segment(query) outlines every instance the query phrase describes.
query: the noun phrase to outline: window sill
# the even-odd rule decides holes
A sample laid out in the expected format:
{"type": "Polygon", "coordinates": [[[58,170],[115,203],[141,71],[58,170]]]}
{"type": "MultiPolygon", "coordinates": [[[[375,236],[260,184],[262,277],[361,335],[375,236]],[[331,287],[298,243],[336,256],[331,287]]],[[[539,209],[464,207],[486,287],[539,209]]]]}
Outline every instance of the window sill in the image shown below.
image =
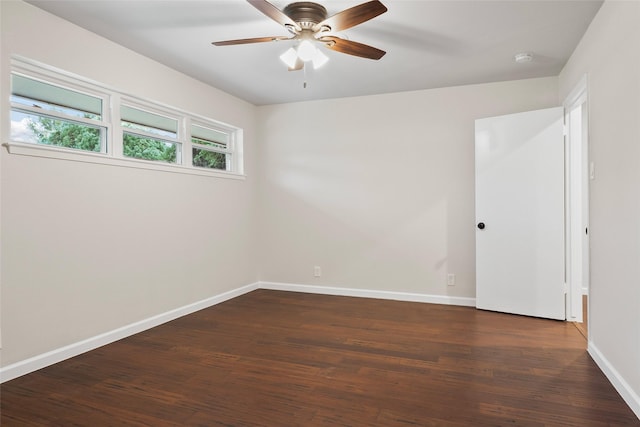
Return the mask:
{"type": "Polygon", "coordinates": [[[44,145],[38,145],[29,143],[12,142],[1,144],[8,149],[6,150],[11,154],[48,158],[80,162],[114,166],[174,173],[221,178],[228,179],[243,180],[247,177],[244,174],[201,168],[190,167],[182,165],[174,165],[157,162],[138,159],[118,158],[112,157],[106,154],[79,151],[71,149],[59,148],[55,148],[44,145]]]}

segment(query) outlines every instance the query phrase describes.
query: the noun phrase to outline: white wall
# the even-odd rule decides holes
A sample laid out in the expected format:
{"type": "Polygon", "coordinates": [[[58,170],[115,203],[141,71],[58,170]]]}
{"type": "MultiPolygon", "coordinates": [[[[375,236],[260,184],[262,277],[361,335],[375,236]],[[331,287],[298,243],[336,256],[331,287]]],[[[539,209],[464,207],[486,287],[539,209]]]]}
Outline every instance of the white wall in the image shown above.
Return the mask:
{"type": "Polygon", "coordinates": [[[261,160],[259,194],[261,243],[260,274],[264,281],[458,297],[475,297],[474,150],[474,119],[549,107],[557,105],[557,78],[546,78],[361,97],[259,107],[260,141],[258,154],[261,160]],[[446,273],[456,273],[456,287],[446,287],[446,273]],[[313,278],[314,265],[322,267],[322,278],[313,278]]]}
{"type": "MultiPolygon", "coordinates": [[[[14,155],[2,148],[0,194],[2,367],[179,307],[252,283],[257,281],[255,238],[255,107],[192,79],[23,2],[1,1],[2,33],[2,99],[8,99],[8,58],[15,53],[103,83],[120,90],[244,128],[247,180],[232,180],[14,155]]],[[[8,110],[2,102],[2,135],[7,136],[8,110]]]]}
{"type": "Polygon", "coordinates": [[[590,346],[602,360],[611,373],[618,376],[620,391],[640,417],[640,182],[640,1],[607,1],[602,7],[559,77],[560,100],[564,99],[585,73],[588,77],[590,156],[595,165],[595,180],[590,181],[590,215],[591,269],[589,319],[590,346]]]}

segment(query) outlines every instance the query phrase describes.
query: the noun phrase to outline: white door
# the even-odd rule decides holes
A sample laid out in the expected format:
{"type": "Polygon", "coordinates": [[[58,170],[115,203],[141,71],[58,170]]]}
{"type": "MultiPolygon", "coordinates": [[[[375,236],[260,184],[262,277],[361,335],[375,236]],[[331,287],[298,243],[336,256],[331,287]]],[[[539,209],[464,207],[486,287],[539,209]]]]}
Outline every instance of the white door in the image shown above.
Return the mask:
{"type": "Polygon", "coordinates": [[[481,309],[555,319],[565,319],[564,265],[565,258],[564,239],[564,163],[563,107],[548,109],[476,120],[475,133],[476,143],[476,307],[481,309]]]}

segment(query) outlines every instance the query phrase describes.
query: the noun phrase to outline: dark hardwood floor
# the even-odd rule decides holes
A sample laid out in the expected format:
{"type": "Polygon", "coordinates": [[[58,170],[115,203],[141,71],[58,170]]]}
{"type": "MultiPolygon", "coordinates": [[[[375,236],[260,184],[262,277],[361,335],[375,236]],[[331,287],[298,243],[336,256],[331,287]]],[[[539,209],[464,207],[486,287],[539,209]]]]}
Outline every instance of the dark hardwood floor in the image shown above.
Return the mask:
{"type": "Polygon", "coordinates": [[[2,426],[442,426],[640,426],[640,422],[605,378],[586,352],[586,340],[571,323],[479,311],[473,308],[258,290],[3,384],[0,388],[2,426]]]}

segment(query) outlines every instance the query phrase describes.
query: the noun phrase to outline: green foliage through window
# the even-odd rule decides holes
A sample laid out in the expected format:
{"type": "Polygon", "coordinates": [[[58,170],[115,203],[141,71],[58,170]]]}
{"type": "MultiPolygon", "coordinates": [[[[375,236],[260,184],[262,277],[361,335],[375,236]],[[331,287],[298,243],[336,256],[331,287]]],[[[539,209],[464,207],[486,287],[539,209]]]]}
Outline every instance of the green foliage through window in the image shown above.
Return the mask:
{"type": "Polygon", "coordinates": [[[38,117],[36,121],[31,117],[28,122],[28,126],[40,144],[52,145],[89,151],[97,152],[101,152],[101,133],[100,129],[84,125],[62,120],[45,117],[38,117]]]}
{"type": "Polygon", "coordinates": [[[226,170],[226,155],[223,153],[216,152],[195,148],[192,149],[193,159],[193,165],[197,167],[202,167],[206,168],[215,169],[226,170]]]}
{"type": "Polygon", "coordinates": [[[170,163],[176,163],[177,157],[176,143],[166,142],[161,140],[124,133],[123,138],[123,152],[124,156],[148,160],[162,161],[170,163]]]}

